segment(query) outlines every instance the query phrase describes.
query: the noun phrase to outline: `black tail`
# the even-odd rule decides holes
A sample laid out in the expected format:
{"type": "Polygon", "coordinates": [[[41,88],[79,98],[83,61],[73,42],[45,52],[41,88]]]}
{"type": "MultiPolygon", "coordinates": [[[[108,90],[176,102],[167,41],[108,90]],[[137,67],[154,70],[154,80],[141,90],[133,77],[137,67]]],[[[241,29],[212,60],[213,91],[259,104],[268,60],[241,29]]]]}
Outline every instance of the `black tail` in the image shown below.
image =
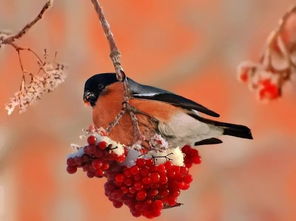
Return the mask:
{"type": "Polygon", "coordinates": [[[189,114],[189,115],[198,120],[205,123],[220,127],[224,129],[223,135],[228,135],[238,137],[249,139],[253,139],[251,131],[249,128],[243,125],[239,125],[235,124],[220,122],[216,121],[200,117],[200,116],[193,114],[189,114]]]}
{"type": "Polygon", "coordinates": [[[226,135],[234,136],[249,139],[253,139],[252,134],[249,128],[245,126],[241,125],[232,124],[228,124],[228,126],[226,127],[224,127],[224,131],[223,134],[226,135]]]}

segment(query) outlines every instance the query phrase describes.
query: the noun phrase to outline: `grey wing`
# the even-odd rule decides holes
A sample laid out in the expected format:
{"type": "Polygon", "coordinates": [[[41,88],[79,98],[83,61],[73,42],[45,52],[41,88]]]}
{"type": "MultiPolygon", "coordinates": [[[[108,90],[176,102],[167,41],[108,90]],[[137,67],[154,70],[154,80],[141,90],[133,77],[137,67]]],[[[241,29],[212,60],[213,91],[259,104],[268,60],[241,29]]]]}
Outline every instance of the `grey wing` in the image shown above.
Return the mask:
{"type": "Polygon", "coordinates": [[[132,96],[136,98],[145,99],[155,100],[164,102],[180,107],[190,110],[195,110],[213,117],[217,117],[221,116],[217,113],[193,101],[165,90],[150,86],[144,85],[142,85],[130,79],[128,79],[128,83],[132,93],[132,96]]]}

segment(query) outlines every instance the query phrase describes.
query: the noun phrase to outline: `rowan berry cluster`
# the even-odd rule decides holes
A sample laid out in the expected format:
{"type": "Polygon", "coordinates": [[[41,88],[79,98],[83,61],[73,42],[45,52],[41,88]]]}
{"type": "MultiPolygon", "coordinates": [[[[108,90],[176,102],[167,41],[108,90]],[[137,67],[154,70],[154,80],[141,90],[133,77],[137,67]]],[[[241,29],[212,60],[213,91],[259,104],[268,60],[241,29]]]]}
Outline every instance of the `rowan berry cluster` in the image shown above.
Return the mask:
{"type": "Polygon", "coordinates": [[[81,168],[86,172],[88,177],[106,177],[107,181],[105,184],[105,193],[108,198],[113,204],[115,208],[119,208],[124,204],[128,206],[133,216],[137,217],[142,216],[149,218],[153,218],[160,215],[162,209],[169,208],[182,205],[177,201],[180,191],[189,189],[191,183],[193,179],[188,170],[192,165],[201,163],[200,157],[197,150],[193,149],[189,146],[184,146],[181,151],[178,147],[161,153],[156,151],[143,154],[134,154],[135,150],[128,150],[128,148],[112,141],[107,137],[90,135],[87,140],[88,145],[79,149],[77,152],[69,156],[67,160],[67,171],[71,174],[76,172],[77,168],[81,168]],[[180,165],[179,161],[169,156],[174,154],[179,157],[182,156],[183,165],[180,165]],[[163,160],[157,162],[158,157],[163,160]],[[152,156],[152,153],[157,155],[152,156]]]}
{"type": "Polygon", "coordinates": [[[280,97],[282,93],[283,87],[286,83],[295,79],[296,71],[296,36],[295,32],[296,22],[296,7],[294,7],[286,13],[280,21],[278,27],[272,32],[270,34],[267,40],[266,48],[259,61],[260,62],[251,62],[249,61],[241,63],[238,69],[239,78],[242,82],[247,83],[250,89],[256,92],[259,99],[262,100],[272,100],[280,97]]]}

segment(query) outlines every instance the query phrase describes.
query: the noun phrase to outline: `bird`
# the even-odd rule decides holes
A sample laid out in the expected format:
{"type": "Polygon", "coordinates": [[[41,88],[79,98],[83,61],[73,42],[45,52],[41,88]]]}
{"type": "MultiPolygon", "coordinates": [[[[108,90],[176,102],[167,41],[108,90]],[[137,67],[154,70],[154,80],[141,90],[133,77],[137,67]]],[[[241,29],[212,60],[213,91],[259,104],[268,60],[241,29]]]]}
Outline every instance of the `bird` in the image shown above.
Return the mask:
{"type": "MultiPolygon", "coordinates": [[[[219,117],[219,114],[196,102],[166,90],[151,86],[138,83],[130,78],[126,77],[126,83],[128,88],[129,98],[129,105],[137,110],[136,115],[140,131],[147,139],[155,133],[161,135],[168,143],[169,147],[178,147],[186,145],[197,146],[223,143],[218,137],[226,135],[247,139],[253,139],[251,131],[247,126],[237,124],[221,122],[201,115],[207,115],[213,118],[219,117]]],[[[125,89],[123,83],[118,80],[115,73],[102,73],[94,75],[85,81],[83,96],[84,102],[93,108],[92,112],[93,124],[97,127],[107,128],[114,120],[118,115],[122,109],[122,105],[125,100],[125,89]]],[[[133,123],[129,114],[125,113],[114,128],[110,132],[108,136],[112,139],[122,144],[130,146],[134,143],[135,137],[133,127],[133,123]]]]}

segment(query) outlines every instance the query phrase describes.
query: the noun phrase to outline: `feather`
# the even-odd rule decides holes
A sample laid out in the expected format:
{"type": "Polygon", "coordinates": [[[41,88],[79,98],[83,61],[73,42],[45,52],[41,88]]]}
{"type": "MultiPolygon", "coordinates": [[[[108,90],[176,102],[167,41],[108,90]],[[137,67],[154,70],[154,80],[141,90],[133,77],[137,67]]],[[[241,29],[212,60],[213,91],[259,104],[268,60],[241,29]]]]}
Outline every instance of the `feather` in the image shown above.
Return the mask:
{"type": "Polygon", "coordinates": [[[132,93],[132,96],[136,98],[143,99],[147,99],[160,101],[165,102],[171,104],[175,106],[181,107],[188,110],[196,110],[207,115],[215,117],[219,117],[219,114],[193,101],[165,90],[150,86],[140,84],[130,79],[128,79],[128,84],[132,93]]]}

